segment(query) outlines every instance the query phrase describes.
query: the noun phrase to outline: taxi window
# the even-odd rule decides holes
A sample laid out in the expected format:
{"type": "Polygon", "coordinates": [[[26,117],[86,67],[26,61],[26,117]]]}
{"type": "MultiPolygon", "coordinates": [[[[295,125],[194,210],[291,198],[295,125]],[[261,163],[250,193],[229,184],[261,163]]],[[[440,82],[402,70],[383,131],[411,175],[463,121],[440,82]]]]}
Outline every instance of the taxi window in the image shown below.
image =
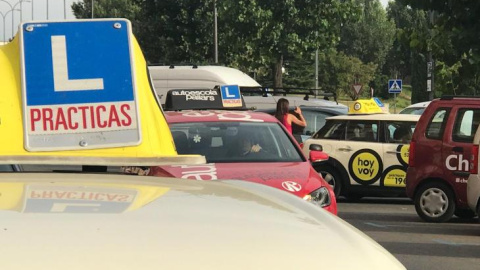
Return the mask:
{"type": "Polygon", "coordinates": [[[434,139],[441,140],[443,136],[443,134],[448,117],[449,111],[451,110],[444,108],[439,108],[435,113],[431,119],[430,122],[427,127],[426,132],[426,137],[430,139],[434,139]]]}
{"type": "Polygon", "coordinates": [[[340,140],[344,140],[345,138],[344,134],[346,123],[346,121],[344,121],[328,120],[324,126],[315,134],[311,138],[318,139],[325,139],[340,140]]]}
{"type": "Polygon", "coordinates": [[[470,109],[464,108],[466,109],[459,109],[455,121],[452,137],[453,141],[462,142],[472,143],[476,131],[480,121],[480,110],[476,109],[470,109]]]}
{"type": "Polygon", "coordinates": [[[234,162],[300,162],[304,160],[293,143],[278,123],[257,123],[235,122],[196,122],[194,123],[179,123],[170,125],[173,138],[179,154],[200,154],[206,157],[207,162],[223,163],[234,162]],[[257,150],[251,151],[252,147],[257,150]]]}
{"type": "Polygon", "coordinates": [[[347,125],[346,132],[346,140],[355,141],[378,142],[378,123],[373,121],[365,121],[359,120],[357,121],[349,121],[347,125]]]}
{"type": "Polygon", "coordinates": [[[331,114],[323,113],[325,112],[313,111],[303,110],[302,113],[305,119],[308,124],[306,128],[304,130],[302,135],[311,135],[315,133],[319,128],[324,126],[326,121],[326,118],[332,116],[331,114]]]}
{"type": "Polygon", "coordinates": [[[392,122],[387,122],[386,125],[386,130],[387,134],[386,139],[387,139],[387,143],[400,143],[405,144],[410,143],[416,124],[416,122],[394,121],[392,122]]]}

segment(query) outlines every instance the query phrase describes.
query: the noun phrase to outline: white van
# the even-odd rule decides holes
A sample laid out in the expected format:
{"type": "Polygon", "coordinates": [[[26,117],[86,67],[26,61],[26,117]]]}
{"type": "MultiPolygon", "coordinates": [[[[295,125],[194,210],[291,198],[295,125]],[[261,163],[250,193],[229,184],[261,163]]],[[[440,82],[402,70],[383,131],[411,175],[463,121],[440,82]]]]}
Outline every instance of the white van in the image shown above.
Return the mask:
{"type": "Polygon", "coordinates": [[[232,68],[220,66],[172,66],[149,66],[150,76],[154,87],[163,105],[165,102],[166,93],[170,90],[175,89],[198,89],[200,88],[211,89],[218,85],[237,85],[241,87],[261,87],[261,85],[248,75],[240,70],[232,68]]]}

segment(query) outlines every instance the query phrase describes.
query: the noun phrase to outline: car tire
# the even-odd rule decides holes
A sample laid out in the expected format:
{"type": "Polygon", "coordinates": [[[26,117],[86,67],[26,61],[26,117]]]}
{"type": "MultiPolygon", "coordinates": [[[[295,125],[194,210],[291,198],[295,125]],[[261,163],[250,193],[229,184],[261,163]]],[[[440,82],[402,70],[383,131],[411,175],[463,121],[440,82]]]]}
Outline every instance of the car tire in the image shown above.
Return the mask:
{"type": "Polygon", "coordinates": [[[446,185],[442,183],[430,182],[420,187],[415,196],[414,202],[416,211],[419,216],[424,220],[428,222],[432,222],[439,223],[447,221],[452,217],[455,211],[455,203],[454,194],[450,188],[446,185]]]}
{"type": "Polygon", "coordinates": [[[475,217],[476,215],[474,211],[470,209],[456,209],[454,215],[460,218],[465,219],[470,219],[475,217]]]}
{"type": "Polygon", "coordinates": [[[335,196],[337,199],[340,195],[342,191],[342,183],[340,175],[340,173],[330,165],[318,165],[313,167],[315,168],[315,169],[322,177],[333,189],[335,194],[335,196]]]}

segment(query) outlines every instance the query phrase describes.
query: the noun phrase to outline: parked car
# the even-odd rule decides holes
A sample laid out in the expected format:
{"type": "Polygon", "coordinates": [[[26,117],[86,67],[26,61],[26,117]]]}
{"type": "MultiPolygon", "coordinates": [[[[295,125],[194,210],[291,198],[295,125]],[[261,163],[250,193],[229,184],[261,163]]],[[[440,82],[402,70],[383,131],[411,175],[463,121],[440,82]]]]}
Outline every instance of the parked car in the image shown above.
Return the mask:
{"type": "Polygon", "coordinates": [[[336,202],[333,190],[315,171],[292,136],[285,129],[277,119],[265,113],[246,111],[207,110],[199,111],[185,110],[187,111],[166,111],[165,115],[168,122],[179,154],[199,154],[205,156],[208,164],[203,165],[163,166],[156,166],[151,168],[150,175],[163,176],[170,176],[198,180],[237,179],[260,183],[286,191],[320,206],[335,214],[337,210],[336,202]]]}
{"type": "MultiPolygon", "coordinates": [[[[303,143],[307,139],[311,137],[314,133],[324,126],[326,122],[326,118],[333,116],[339,115],[343,115],[347,113],[347,107],[337,107],[339,108],[327,107],[328,108],[317,106],[299,106],[305,119],[307,123],[307,127],[304,128],[294,125],[292,127],[293,134],[298,143],[303,143]]],[[[265,112],[271,115],[275,115],[276,108],[269,109],[264,109],[256,110],[261,112],[265,112]]],[[[296,115],[295,111],[294,113],[295,107],[290,106],[290,113],[296,115]]]]}
{"type": "Polygon", "coordinates": [[[399,114],[410,114],[421,115],[429,104],[430,104],[430,101],[425,101],[427,102],[422,102],[413,104],[405,108],[401,111],[400,110],[399,114]]]}
{"type": "Polygon", "coordinates": [[[329,159],[325,161],[312,163],[315,170],[320,173],[327,182],[334,186],[334,190],[337,197],[341,195],[354,199],[369,195],[380,196],[396,196],[405,194],[405,179],[411,135],[415,129],[419,116],[413,115],[385,114],[371,114],[369,115],[344,115],[327,118],[326,124],[309,139],[305,141],[303,148],[304,153],[308,156],[310,145],[315,144],[322,146],[324,152],[329,155],[329,159]]]}
{"type": "Polygon", "coordinates": [[[449,96],[433,100],[421,116],[414,133],[410,147],[409,165],[407,175],[406,191],[408,196],[414,200],[416,211],[423,220],[430,222],[446,222],[454,215],[465,218],[473,217],[474,213],[468,208],[466,190],[469,171],[469,159],[472,154],[471,150],[474,136],[480,121],[480,98],[454,97],[449,96]]]}

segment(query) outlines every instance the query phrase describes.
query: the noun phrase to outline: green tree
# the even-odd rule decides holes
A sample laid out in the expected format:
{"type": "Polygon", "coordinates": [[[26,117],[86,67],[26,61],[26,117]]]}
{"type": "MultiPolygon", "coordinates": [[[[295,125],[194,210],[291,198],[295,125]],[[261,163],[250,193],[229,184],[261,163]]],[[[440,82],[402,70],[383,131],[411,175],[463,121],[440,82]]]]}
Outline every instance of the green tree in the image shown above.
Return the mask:
{"type": "Polygon", "coordinates": [[[321,63],[319,75],[320,87],[328,92],[332,92],[350,97],[353,101],[361,97],[369,97],[369,87],[368,82],[373,80],[377,66],[372,63],[365,64],[358,58],[346,55],[342,52],[337,52],[334,48],[320,54],[320,63],[321,63]],[[352,88],[352,84],[362,84],[362,92],[358,96],[352,88]]]}
{"type": "MultiPolygon", "coordinates": [[[[193,63],[197,64],[213,62],[213,0],[161,0],[150,1],[140,0],[106,0],[94,2],[94,18],[124,17],[132,21],[133,31],[149,63],[178,64],[193,63]]],[[[72,6],[76,18],[91,18],[91,1],[76,2],[72,6]]]]}
{"type": "Polygon", "coordinates": [[[372,63],[381,68],[385,62],[386,56],[392,45],[395,35],[395,25],[393,21],[388,19],[385,11],[378,0],[354,0],[361,10],[359,20],[345,23],[341,31],[341,38],[336,50],[343,52],[347,55],[356,57],[366,63],[372,63]]]}
{"type": "MultiPolygon", "coordinates": [[[[387,11],[388,17],[395,22],[396,28],[396,34],[393,46],[387,56],[389,60],[385,65],[383,69],[383,74],[388,74],[390,79],[396,77],[404,80],[405,84],[412,84],[412,103],[428,100],[428,94],[426,91],[426,73],[427,41],[429,34],[429,30],[427,14],[422,10],[414,9],[397,2],[390,2],[387,11]]],[[[387,89],[386,84],[383,89],[387,89]]]]}
{"type": "Polygon", "coordinates": [[[477,1],[460,0],[456,1],[442,0],[431,1],[429,0],[397,0],[402,4],[411,8],[425,11],[433,14],[433,25],[430,25],[430,31],[428,35],[419,35],[425,42],[419,44],[426,51],[432,52],[435,62],[435,93],[437,96],[443,94],[476,94],[476,89],[480,72],[480,22],[477,15],[480,11],[480,6],[477,1]]]}
{"type": "Polygon", "coordinates": [[[374,64],[377,68],[375,74],[369,82],[361,81],[374,89],[377,95],[384,96],[388,96],[387,87],[388,77],[382,74],[383,68],[386,61],[386,57],[392,46],[395,36],[395,26],[394,21],[388,18],[385,10],[382,6],[379,0],[355,0],[355,2],[361,10],[360,15],[357,21],[351,21],[346,23],[342,28],[340,41],[337,47],[338,51],[344,52],[345,54],[359,59],[364,63],[369,63],[374,64]]]}
{"type": "Polygon", "coordinates": [[[335,0],[316,1],[306,0],[288,0],[284,1],[268,0],[250,0],[240,1],[230,0],[221,2],[220,9],[221,25],[227,30],[221,31],[221,51],[227,63],[244,68],[253,68],[258,71],[270,70],[273,78],[274,87],[283,87],[282,68],[286,59],[301,58],[306,52],[310,53],[316,48],[329,48],[335,45],[339,37],[340,25],[346,20],[354,16],[356,10],[352,4],[352,0],[343,1],[335,0]]]}

